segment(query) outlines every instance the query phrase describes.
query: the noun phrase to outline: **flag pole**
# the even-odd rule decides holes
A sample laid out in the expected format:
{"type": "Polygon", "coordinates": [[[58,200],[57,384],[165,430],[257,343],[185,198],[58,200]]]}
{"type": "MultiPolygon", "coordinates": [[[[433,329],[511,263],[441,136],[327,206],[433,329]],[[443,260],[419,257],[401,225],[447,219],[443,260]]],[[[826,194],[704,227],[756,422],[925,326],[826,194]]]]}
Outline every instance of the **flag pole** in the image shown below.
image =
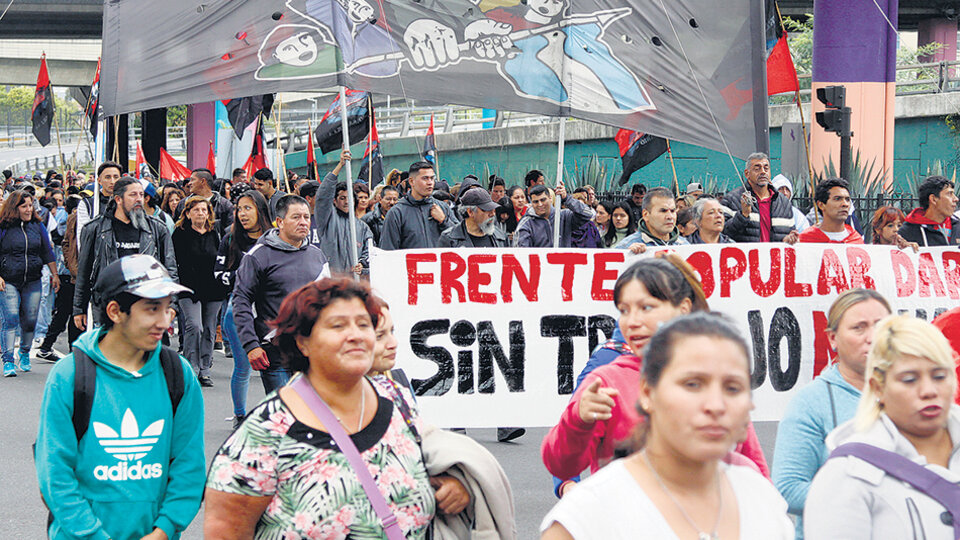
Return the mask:
{"type": "Polygon", "coordinates": [[[369,153],[368,162],[368,180],[367,185],[372,191],[372,151],[371,144],[372,146],[373,123],[374,119],[373,106],[372,93],[368,93],[369,120],[367,147],[369,153]]]}
{"type": "MultiPolygon", "coordinates": [[[[350,272],[356,280],[360,277],[353,273],[353,269],[358,263],[358,256],[356,226],[355,222],[356,218],[354,204],[354,199],[351,161],[347,160],[345,163],[346,180],[347,186],[349,225],[348,223],[351,253],[351,267],[350,272]]],[[[340,86],[339,95],[341,114],[341,126],[343,145],[343,150],[350,150],[350,143],[348,117],[345,86],[340,86]]]]}
{"type": "MultiPolygon", "coordinates": [[[[564,152],[565,150],[565,131],[566,117],[560,116],[558,143],[557,166],[557,177],[555,189],[563,183],[564,152]]],[[[555,197],[553,246],[555,249],[559,247],[560,237],[560,218],[562,207],[562,201],[555,190],[555,197]]]]}
{"type": "MultiPolygon", "coordinates": [[[[799,90],[799,85],[798,83],[795,92],[795,101],[797,105],[801,122],[801,128],[805,149],[808,172],[811,190],[811,199],[813,199],[815,191],[815,182],[810,155],[810,150],[808,136],[806,128],[801,98],[799,90]]],[[[782,15],[777,2],[774,2],[779,24],[782,30],[784,28],[782,15]]],[[[817,223],[819,221],[819,212],[814,201],[814,215],[817,223]]]]}
{"type": "Polygon", "coordinates": [[[308,119],[308,152],[312,152],[310,157],[313,162],[313,166],[314,180],[319,181],[318,167],[315,154],[316,149],[312,142],[313,131],[312,130],[312,124],[310,119],[308,119]]]}
{"type": "MultiPolygon", "coordinates": [[[[63,177],[65,183],[66,177],[64,167],[64,159],[65,157],[62,151],[61,140],[59,125],[59,121],[57,117],[57,112],[54,106],[54,123],[56,130],[57,135],[58,153],[60,165],[60,173],[63,177]]],[[[55,106],[55,98],[51,91],[51,95],[55,106]]]]}
{"type": "Polygon", "coordinates": [[[277,164],[282,172],[286,188],[286,193],[291,193],[290,189],[289,178],[286,171],[284,154],[281,146],[280,135],[281,133],[280,128],[282,109],[282,97],[279,93],[277,94],[278,104],[275,125],[275,133],[276,139],[275,141],[278,158],[278,164],[277,164]]]}
{"type": "Polygon", "coordinates": [[[676,197],[680,195],[678,180],[677,174],[671,148],[669,139],[665,139],[666,141],[667,151],[672,170],[673,179],[674,181],[676,197]]]}

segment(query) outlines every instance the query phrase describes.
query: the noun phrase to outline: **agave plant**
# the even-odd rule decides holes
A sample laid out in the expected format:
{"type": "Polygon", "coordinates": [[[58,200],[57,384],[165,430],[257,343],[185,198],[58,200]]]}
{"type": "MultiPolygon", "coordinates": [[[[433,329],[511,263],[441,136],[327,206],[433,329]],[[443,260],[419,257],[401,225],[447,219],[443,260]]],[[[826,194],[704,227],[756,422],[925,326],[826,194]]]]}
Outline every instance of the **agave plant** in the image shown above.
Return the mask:
{"type": "Polygon", "coordinates": [[[564,174],[567,189],[572,192],[575,189],[589,184],[593,186],[597,192],[605,192],[612,191],[614,179],[612,174],[608,170],[607,165],[602,163],[597,154],[594,154],[584,160],[574,160],[574,174],[564,174]]]}
{"type": "MultiPolygon", "coordinates": [[[[882,205],[883,200],[892,193],[892,188],[886,185],[884,171],[876,166],[876,158],[864,165],[859,150],[854,158],[848,180],[851,195],[855,198],[868,201],[866,205],[857,205],[855,209],[862,221],[868,218],[868,214],[873,206],[882,205]]],[[[839,172],[834,162],[830,160],[824,164],[823,174],[816,174],[817,183],[825,178],[839,177],[839,172]]]]}

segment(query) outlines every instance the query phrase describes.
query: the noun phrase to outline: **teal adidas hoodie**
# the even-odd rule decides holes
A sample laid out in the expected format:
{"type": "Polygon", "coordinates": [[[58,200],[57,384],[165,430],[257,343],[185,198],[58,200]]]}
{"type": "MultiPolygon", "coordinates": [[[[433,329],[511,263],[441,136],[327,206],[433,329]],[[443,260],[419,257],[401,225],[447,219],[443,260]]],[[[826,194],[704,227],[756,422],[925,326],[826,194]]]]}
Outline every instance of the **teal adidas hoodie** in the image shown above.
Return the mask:
{"type": "Polygon", "coordinates": [[[175,418],[157,348],[137,375],[107,362],[98,346],[105,332],[98,327],[86,332],[74,343],[97,364],[96,388],[90,425],[78,445],[72,420],[75,365],[72,353],[59,361],[48,375],[42,402],[35,457],[40,490],[55,519],[48,532],[51,539],[138,539],[159,527],[171,540],[177,539],[198,513],[205,481],[203,402],[199,385],[187,361],[181,357],[185,383],[184,393],[175,418]]]}

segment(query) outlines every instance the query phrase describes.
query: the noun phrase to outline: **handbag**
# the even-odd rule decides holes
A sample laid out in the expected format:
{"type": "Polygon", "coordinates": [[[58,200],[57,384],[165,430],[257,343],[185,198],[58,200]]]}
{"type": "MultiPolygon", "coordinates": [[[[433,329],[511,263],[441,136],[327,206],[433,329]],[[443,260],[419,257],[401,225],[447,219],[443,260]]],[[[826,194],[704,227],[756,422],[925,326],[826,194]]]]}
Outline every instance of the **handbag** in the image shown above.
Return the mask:
{"type": "Polygon", "coordinates": [[[956,538],[960,538],[960,486],[952,483],[943,477],[899,454],[864,443],[848,443],[838,446],[830,455],[830,459],[845,456],[852,456],[860,459],[883,470],[890,475],[910,485],[919,491],[929,496],[945,507],[952,517],[951,524],[956,538]]]}
{"type": "Polygon", "coordinates": [[[301,376],[290,385],[293,389],[304,401],[311,410],[324,425],[337,446],[347,459],[357,476],[374,510],[379,518],[389,540],[404,540],[405,536],[398,525],[397,518],[389,508],[385,499],[382,495],[355,445],[327,404],[321,398],[307,380],[305,376],[301,376]]]}

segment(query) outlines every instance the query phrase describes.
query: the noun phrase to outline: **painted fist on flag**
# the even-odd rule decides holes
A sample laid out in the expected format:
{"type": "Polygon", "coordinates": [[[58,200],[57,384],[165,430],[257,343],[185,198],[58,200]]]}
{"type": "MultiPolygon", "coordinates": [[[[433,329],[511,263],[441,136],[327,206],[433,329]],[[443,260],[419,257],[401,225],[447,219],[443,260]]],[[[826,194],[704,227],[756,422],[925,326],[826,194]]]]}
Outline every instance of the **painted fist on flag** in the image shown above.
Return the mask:
{"type": "Polygon", "coordinates": [[[408,25],[404,33],[404,41],[410,51],[410,59],[416,69],[434,70],[458,61],[460,56],[460,50],[456,33],[449,27],[436,21],[428,19],[418,19],[408,25]]]}
{"type": "Polygon", "coordinates": [[[478,57],[491,59],[505,56],[507,50],[513,47],[513,43],[509,36],[513,29],[511,25],[488,19],[482,19],[471,23],[464,29],[464,36],[468,44],[476,53],[478,57]]]}

